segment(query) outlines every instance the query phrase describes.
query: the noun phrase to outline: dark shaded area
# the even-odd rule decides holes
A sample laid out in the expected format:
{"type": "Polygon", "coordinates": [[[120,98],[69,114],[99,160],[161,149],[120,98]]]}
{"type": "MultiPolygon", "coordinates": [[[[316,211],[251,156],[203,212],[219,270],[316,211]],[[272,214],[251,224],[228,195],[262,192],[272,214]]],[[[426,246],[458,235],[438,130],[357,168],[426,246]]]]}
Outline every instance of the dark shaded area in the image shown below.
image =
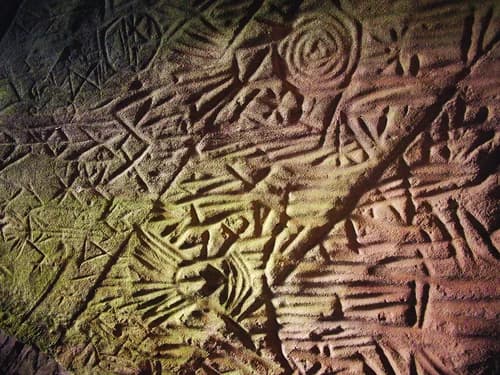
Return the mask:
{"type": "Polygon", "coordinates": [[[15,16],[23,0],[2,0],[0,3],[0,41],[7,31],[15,16]]]}
{"type": "Polygon", "coordinates": [[[45,354],[40,352],[36,347],[24,344],[13,337],[7,335],[0,330],[0,374],[8,375],[10,374],[41,375],[47,375],[66,374],[55,361],[45,354]]]}

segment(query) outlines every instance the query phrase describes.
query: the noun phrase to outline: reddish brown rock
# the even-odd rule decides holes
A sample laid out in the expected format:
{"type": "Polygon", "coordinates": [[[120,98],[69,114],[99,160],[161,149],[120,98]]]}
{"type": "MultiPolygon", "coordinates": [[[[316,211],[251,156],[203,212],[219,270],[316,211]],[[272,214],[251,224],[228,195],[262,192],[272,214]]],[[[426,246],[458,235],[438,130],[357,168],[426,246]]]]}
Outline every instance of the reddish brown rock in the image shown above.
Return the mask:
{"type": "MultiPolygon", "coordinates": [[[[500,237],[498,166],[499,154],[499,9],[496,1],[281,1],[26,0],[17,7],[9,1],[9,26],[0,30],[0,329],[50,354],[65,368],[78,374],[494,374],[500,369],[498,268],[500,237]]],[[[35,373],[40,366],[38,349],[22,349],[19,342],[13,355],[8,346],[0,347],[0,358],[8,358],[10,372],[35,373]]]]}

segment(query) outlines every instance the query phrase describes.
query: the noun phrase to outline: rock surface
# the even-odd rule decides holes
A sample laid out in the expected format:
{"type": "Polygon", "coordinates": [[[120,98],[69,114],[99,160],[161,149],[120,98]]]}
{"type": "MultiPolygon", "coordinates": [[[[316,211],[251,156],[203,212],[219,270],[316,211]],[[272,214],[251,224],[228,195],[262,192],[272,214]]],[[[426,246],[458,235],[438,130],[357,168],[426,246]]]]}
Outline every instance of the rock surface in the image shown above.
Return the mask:
{"type": "Polygon", "coordinates": [[[500,6],[499,1],[232,0],[26,0],[18,5],[7,1],[9,12],[15,16],[0,40],[0,329],[33,347],[24,347],[12,337],[0,336],[0,360],[12,374],[56,373],[63,370],[37,352],[46,352],[70,373],[81,374],[489,374],[500,372],[500,290],[499,275],[500,241],[499,168],[500,6]]]}

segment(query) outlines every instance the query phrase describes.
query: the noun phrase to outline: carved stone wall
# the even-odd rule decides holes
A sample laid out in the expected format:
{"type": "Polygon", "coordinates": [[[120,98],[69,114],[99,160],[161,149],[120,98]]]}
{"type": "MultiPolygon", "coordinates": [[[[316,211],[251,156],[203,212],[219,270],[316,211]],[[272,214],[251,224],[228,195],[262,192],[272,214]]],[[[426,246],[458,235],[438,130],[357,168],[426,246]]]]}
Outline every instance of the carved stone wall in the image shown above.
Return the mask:
{"type": "Polygon", "coordinates": [[[499,190],[500,5],[497,1],[367,0],[26,0],[19,4],[10,1],[2,19],[0,50],[0,328],[13,337],[0,336],[0,372],[26,374],[73,372],[77,374],[490,374],[500,372],[500,219],[499,190]],[[56,360],[62,367],[38,353],[38,348],[56,360]]]}

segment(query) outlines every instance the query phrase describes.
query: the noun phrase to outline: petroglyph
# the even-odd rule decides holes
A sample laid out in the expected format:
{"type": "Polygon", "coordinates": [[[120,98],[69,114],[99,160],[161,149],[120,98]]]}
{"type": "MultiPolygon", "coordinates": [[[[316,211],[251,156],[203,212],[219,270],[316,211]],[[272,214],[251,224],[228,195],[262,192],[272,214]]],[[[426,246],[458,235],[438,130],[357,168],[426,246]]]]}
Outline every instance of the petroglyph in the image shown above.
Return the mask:
{"type": "Polygon", "coordinates": [[[496,1],[470,2],[225,0],[193,1],[99,0],[28,0],[9,11],[16,14],[0,32],[0,329],[0,364],[7,373],[152,374],[484,374],[498,373],[500,221],[498,174],[500,131],[498,109],[500,22],[496,1]]]}

